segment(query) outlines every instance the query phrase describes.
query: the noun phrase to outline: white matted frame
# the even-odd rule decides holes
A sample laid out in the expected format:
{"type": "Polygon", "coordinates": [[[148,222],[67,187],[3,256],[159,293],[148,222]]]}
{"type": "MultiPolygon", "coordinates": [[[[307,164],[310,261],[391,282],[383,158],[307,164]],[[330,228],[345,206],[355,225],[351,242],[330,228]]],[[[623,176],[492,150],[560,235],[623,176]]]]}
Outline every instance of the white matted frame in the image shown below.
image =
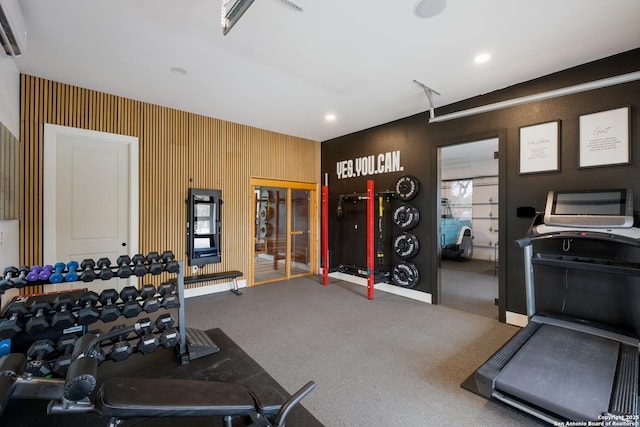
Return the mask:
{"type": "Polygon", "coordinates": [[[519,174],[525,174],[547,172],[560,172],[560,120],[550,122],[521,127],[520,130],[520,163],[519,174]]]}
{"type": "Polygon", "coordinates": [[[630,106],[580,116],[579,121],[580,128],[579,157],[579,168],[583,168],[614,165],[623,165],[630,164],[630,106]]]}

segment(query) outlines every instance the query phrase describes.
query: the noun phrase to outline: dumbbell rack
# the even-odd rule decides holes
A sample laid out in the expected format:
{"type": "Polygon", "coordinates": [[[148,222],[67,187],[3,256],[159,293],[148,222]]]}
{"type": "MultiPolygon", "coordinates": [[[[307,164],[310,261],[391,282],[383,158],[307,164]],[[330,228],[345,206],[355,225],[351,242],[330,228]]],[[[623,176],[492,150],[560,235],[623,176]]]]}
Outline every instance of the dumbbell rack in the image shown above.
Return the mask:
{"type": "Polygon", "coordinates": [[[181,364],[186,365],[190,361],[219,351],[219,348],[203,331],[191,328],[186,328],[185,314],[184,285],[184,274],[183,261],[178,261],[179,267],[179,271],[177,274],[177,292],[179,300],[178,318],[180,339],[179,350],[178,348],[181,364]]]}
{"type": "MultiPolygon", "coordinates": [[[[175,261],[179,265],[176,272],[173,268],[170,274],[176,274],[175,283],[176,287],[175,289],[178,299],[178,325],[179,341],[176,347],[180,361],[183,365],[189,363],[189,361],[219,351],[219,347],[204,333],[206,332],[191,328],[186,328],[185,317],[184,282],[183,265],[183,261],[175,261]]],[[[99,280],[96,276],[93,280],[85,280],[84,282],[99,280]]],[[[136,274],[137,277],[142,277],[143,275],[136,274]]],[[[119,278],[115,274],[112,278],[119,278]]],[[[135,322],[135,317],[130,320],[135,322]]]]}

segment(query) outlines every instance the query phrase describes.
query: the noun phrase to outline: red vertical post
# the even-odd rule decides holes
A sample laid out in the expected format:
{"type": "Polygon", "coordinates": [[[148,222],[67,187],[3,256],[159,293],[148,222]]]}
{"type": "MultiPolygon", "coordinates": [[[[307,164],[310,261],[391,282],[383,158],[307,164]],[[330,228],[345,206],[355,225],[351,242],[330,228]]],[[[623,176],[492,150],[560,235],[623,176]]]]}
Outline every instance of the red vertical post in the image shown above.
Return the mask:
{"type": "Polygon", "coordinates": [[[328,248],[328,186],[323,184],[322,189],[322,231],[321,248],[323,263],[323,279],[322,283],[325,287],[328,285],[328,273],[329,269],[328,248]]]}
{"type": "Polygon", "coordinates": [[[374,218],[374,201],[375,197],[374,188],[374,180],[368,180],[367,183],[367,259],[368,279],[367,283],[368,299],[374,299],[374,218]]]}

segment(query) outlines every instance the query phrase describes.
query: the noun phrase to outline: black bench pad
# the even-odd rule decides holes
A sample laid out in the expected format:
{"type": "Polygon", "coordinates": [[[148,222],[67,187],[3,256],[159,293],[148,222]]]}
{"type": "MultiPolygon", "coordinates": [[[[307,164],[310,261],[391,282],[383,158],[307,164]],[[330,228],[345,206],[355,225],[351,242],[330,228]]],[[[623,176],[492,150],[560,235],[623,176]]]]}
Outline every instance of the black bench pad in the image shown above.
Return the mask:
{"type": "Polygon", "coordinates": [[[193,276],[185,276],[183,280],[184,280],[184,284],[192,284],[218,280],[227,279],[232,279],[243,276],[243,274],[241,271],[234,270],[230,271],[224,271],[215,273],[205,274],[193,276]]]}
{"type": "Polygon", "coordinates": [[[228,416],[246,415],[256,411],[256,405],[252,396],[246,388],[236,384],[219,382],[173,379],[149,379],[111,378],[105,381],[96,400],[96,409],[101,414],[119,418],[142,417],[191,416],[228,416]]]}

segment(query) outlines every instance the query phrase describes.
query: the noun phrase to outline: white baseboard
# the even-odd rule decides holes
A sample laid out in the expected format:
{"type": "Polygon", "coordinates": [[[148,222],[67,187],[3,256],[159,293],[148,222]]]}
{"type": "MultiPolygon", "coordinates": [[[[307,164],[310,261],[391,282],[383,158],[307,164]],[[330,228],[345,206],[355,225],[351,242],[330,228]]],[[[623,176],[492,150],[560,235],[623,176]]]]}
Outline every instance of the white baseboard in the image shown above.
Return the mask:
{"type": "MultiPolygon", "coordinates": [[[[374,291],[378,290],[416,300],[431,304],[432,302],[432,294],[400,287],[385,283],[376,283],[374,286],[374,291]]],[[[330,277],[367,287],[367,280],[368,279],[348,274],[339,272],[329,273],[330,277]]]]}
{"type": "MultiPolygon", "coordinates": [[[[184,297],[188,298],[206,295],[223,292],[229,291],[233,289],[233,284],[231,281],[229,282],[218,283],[210,285],[185,289],[184,293],[184,297]]],[[[237,281],[238,289],[246,288],[246,279],[242,279],[237,281]]]]}
{"type": "Polygon", "coordinates": [[[528,322],[528,317],[525,315],[518,313],[507,311],[506,314],[506,323],[509,324],[521,327],[523,327],[527,326],[528,322]]]}

